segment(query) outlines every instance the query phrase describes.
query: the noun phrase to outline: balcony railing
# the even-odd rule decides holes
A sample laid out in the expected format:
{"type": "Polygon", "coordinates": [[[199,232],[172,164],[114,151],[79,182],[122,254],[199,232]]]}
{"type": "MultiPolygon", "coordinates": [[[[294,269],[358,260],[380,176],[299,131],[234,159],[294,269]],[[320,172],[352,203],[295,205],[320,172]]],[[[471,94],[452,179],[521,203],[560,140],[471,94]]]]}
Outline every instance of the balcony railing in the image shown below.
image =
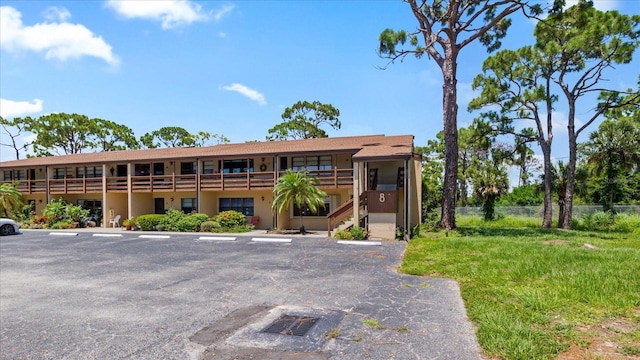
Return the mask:
{"type": "Polygon", "coordinates": [[[165,192],[188,191],[196,191],[196,174],[192,175],[160,175],[138,176],[132,176],[132,192],[165,192]]]}
{"type": "Polygon", "coordinates": [[[46,194],[46,180],[27,180],[5,181],[1,183],[17,183],[16,187],[21,193],[26,194],[46,194]]]}
{"type": "Polygon", "coordinates": [[[102,182],[102,178],[67,178],[63,179],[49,179],[49,194],[60,194],[83,193],[100,193],[103,191],[102,182]]]}
{"type": "Polygon", "coordinates": [[[224,173],[204,174],[200,175],[200,184],[201,190],[245,190],[265,188],[272,188],[275,183],[275,172],[248,172],[246,173],[224,173]]]}
{"type": "MultiPolygon", "coordinates": [[[[269,171],[265,172],[227,173],[176,175],[140,175],[131,177],[131,192],[166,192],[197,191],[197,176],[199,176],[200,183],[200,190],[207,191],[269,189],[274,187],[276,182],[276,172],[269,171]]],[[[49,194],[99,193],[103,191],[103,178],[66,178],[64,179],[49,179],[49,194]]],[[[309,171],[310,175],[318,177],[320,188],[350,188],[353,184],[353,169],[333,169],[331,170],[323,170],[309,171]]],[[[47,194],[47,180],[23,180],[18,182],[17,188],[24,194],[47,194]]],[[[127,175],[118,177],[106,177],[107,192],[129,192],[127,175]]]]}

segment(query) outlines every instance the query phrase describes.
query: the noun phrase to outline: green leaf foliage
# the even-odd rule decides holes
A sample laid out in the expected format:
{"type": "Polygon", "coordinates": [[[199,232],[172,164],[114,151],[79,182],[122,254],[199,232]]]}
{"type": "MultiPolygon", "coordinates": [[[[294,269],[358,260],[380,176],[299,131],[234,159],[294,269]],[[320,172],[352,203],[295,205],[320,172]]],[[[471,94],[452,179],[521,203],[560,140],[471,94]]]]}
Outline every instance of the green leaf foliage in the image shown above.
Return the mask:
{"type": "Polygon", "coordinates": [[[0,216],[10,218],[17,217],[24,203],[23,194],[17,189],[16,184],[8,183],[2,183],[0,186],[0,216]]]}
{"type": "MultiPolygon", "coordinates": [[[[274,198],[271,207],[279,213],[288,210],[291,204],[300,207],[307,205],[312,213],[317,213],[319,208],[324,206],[324,199],[327,195],[325,192],[317,188],[319,181],[317,177],[309,175],[306,170],[294,171],[290,169],[280,176],[273,190],[274,198]]],[[[303,228],[302,221],[302,211],[300,214],[301,225],[303,228]]]]}
{"type": "Polygon", "coordinates": [[[318,101],[309,102],[307,101],[299,101],[290,107],[286,108],[282,115],[283,122],[268,130],[267,140],[305,139],[316,138],[323,138],[328,136],[325,130],[320,128],[321,125],[327,125],[334,129],[340,129],[341,123],[339,119],[340,111],[330,104],[324,104],[318,101]]]}
{"type": "Polygon", "coordinates": [[[156,230],[156,226],[160,223],[162,219],[165,215],[163,214],[144,214],[146,215],[142,215],[138,216],[138,224],[143,231],[151,231],[156,230]]]}

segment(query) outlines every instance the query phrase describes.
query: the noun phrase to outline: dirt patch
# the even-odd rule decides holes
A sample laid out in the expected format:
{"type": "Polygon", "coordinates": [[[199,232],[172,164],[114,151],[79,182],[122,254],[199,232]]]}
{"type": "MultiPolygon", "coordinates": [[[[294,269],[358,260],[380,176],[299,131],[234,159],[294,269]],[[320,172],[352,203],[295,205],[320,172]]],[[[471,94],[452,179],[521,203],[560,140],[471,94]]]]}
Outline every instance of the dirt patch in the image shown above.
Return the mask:
{"type": "Polygon", "coordinates": [[[556,239],[552,239],[554,240],[547,240],[542,242],[543,244],[548,245],[562,245],[567,244],[570,242],[566,240],[556,239]]]}
{"type": "Polygon", "coordinates": [[[640,349],[640,341],[633,339],[632,332],[637,331],[637,326],[633,324],[631,320],[621,318],[606,321],[600,324],[588,327],[577,327],[575,330],[579,333],[581,340],[585,345],[581,346],[574,344],[570,346],[569,350],[559,355],[556,360],[577,360],[590,359],[623,360],[640,360],[640,354],[636,351],[630,351],[627,349],[640,349]]]}

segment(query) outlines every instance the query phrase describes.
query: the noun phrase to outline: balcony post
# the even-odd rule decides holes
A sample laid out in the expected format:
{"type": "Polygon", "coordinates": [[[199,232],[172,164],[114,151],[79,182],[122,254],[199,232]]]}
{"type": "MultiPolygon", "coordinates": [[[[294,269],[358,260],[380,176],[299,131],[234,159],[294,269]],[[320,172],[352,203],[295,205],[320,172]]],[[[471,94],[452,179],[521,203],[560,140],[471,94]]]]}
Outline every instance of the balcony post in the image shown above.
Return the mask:
{"type": "Polygon", "coordinates": [[[361,163],[357,162],[353,162],[353,205],[354,203],[353,210],[353,214],[354,224],[359,224],[359,211],[360,195],[361,191],[359,177],[360,179],[360,171],[361,163]]]}

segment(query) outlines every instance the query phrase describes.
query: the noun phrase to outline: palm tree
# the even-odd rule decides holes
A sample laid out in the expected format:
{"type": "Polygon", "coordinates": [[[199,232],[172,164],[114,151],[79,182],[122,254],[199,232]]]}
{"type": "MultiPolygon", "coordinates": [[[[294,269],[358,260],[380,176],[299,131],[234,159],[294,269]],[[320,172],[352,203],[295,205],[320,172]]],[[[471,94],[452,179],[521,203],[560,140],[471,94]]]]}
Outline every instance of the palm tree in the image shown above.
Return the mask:
{"type": "Polygon", "coordinates": [[[504,159],[494,151],[494,155],[491,159],[487,158],[481,159],[475,159],[472,164],[472,179],[475,193],[482,201],[482,209],[485,221],[490,221],[495,219],[495,203],[500,197],[508,192],[508,175],[505,167],[502,162],[504,159]]]}
{"type": "Polygon", "coordinates": [[[590,134],[589,140],[583,144],[583,151],[587,157],[587,161],[595,175],[604,176],[601,182],[599,192],[604,211],[613,211],[614,202],[621,200],[627,191],[627,180],[634,168],[640,167],[640,127],[624,117],[615,121],[607,120],[601,123],[598,129],[590,134]]]}
{"type": "MultiPolygon", "coordinates": [[[[327,195],[325,192],[317,188],[319,181],[317,177],[309,175],[305,170],[298,171],[288,170],[279,179],[273,191],[274,197],[272,204],[272,208],[278,212],[287,211],[291,203],[300,208],[305,205],[309,207],[309,210],[313,213],[317,213],[319,207],[324,207],[324,199],[327,195]]],[[[303,212],[300,210],[300,231],[303,235],[305,231],[303,223],[303,212]]]]}
{"type": "Polygon", "coordinates": [[[7,183],[2,183],[0,186],[0,213],[5,217],[10,217],[11,215],[19,212],[23,204],[23,197],[21,192],[17,188],[15,184],[7,183]]]}

